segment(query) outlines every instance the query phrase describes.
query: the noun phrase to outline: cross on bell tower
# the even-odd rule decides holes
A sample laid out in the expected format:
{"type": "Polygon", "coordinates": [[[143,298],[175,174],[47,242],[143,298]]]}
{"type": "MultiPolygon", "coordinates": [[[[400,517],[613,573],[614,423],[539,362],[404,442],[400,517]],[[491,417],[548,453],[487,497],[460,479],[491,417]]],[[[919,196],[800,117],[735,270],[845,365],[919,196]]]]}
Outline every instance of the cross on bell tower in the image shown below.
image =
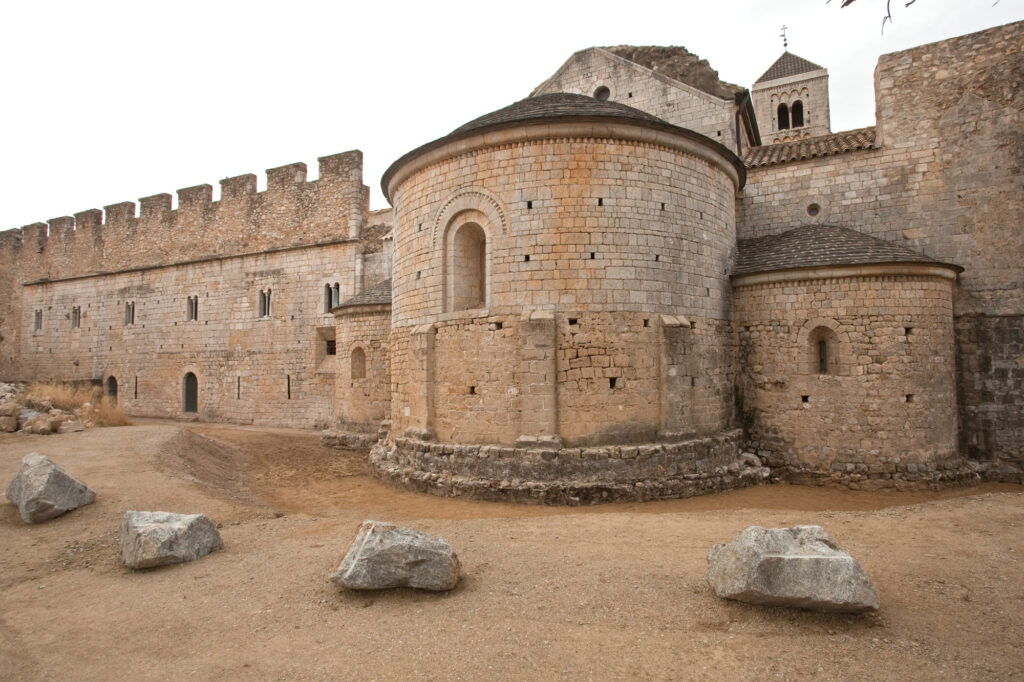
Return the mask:
{"type": "Polygon", "coordinates": [[[781,28],[780,36],[783,40],[784,46],[784,51],[788,51],[788,41],[786,33],[788,28],[785,24],[781,28]]]}

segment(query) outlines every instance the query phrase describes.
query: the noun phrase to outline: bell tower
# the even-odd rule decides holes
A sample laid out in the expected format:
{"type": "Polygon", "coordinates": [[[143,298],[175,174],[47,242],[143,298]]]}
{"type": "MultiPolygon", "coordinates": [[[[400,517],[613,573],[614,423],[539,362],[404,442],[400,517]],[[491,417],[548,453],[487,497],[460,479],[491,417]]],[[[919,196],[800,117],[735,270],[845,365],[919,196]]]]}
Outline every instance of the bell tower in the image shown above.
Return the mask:
{"type": "Polygon", "coordinates": [[[831,134],[828,89],[828,73],[826,69],[786,50],[753,85],[751,92],[762,144],[769,144],[831,134]]]}

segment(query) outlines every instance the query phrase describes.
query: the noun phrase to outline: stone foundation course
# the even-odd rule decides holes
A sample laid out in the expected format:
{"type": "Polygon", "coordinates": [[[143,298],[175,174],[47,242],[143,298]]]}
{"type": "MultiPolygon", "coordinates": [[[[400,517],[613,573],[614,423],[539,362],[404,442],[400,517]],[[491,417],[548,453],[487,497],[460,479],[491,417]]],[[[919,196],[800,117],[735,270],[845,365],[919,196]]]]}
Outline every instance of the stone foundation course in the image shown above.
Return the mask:
{"type": "Polygon", "coordinates": [[[585,448],[533,449],[480,445],[440,444],[409,438],[399,438],[392,443],[380,442],[370,452],[371,469],[378,477],[409,489],[444,496],[462,496],[499,501],[574,505],[618,501],[637,501],[687,497],[754,485],[766,479],[770,472],[749,457],[740,454],[741,430],[733,430],[710,437],[696,438],[679,442],[585,448]]]}

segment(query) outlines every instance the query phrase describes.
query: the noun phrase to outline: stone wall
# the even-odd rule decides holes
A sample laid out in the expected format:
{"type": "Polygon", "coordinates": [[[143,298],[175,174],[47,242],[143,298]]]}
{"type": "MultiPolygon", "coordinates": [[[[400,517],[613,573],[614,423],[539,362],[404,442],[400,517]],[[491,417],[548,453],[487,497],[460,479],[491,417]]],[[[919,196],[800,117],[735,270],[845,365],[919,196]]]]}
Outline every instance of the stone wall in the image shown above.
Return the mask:
{"type": "Polygon", "coordinates": [[[336,326],[337,354],[334,358],[336,383],[334,404],[335,426],[340,430],[375,434],[381,421],[390,417],[390,394],[391,384],[389,354],[390,322],[390,305],[365,305],[339,309],[336,313],[336,326]]]}
{"type": "Polygon", "coordinates": [[[877,109],[877,149],[750,169],[737,208],[739,238],[779,233],[812,221],[845,226],[916,249],[936,259],[964,266],[955,294],[956,334],[961,357],[957,382],[960,397],[961,443],[968,445],[966,453],[978,459],[1018,459],[1024,397],[1019,389],[1020,360],[1008,357],[1002,340],[1015,338],[1024,309],[1024,269],[1019,265],[1024,248],[1024,201],[1024,166],[1021,155],[1024,141],[1024,21],[881,57],[875,74],[877,109]],[[809,204],[817,204],[821,210],[812,218],[807,211],[809,204]]]}
{"type": "MultiPolygon", "coordinates": [[[[23,309],[35,302],[22,299],[21,283],[62,280],[77,276],[122,272],[289,248],[358,239],[367,220],[368,190],[362,183],[362,154],[358,150],[320,158],[320,178],[306,183],[306,164],[300,163],[267,170],[267,191],[256,192],[256,175],[249,174],[221,180],[221,200],[212,202],[212,187],[203,185],[177,190],[178,206],[173,210],[171,194],[160,194],[140,199],[137,216],[133,201],[106,206],[103,212],[95,209],[0,233],[0,329],[0,377],[15,379],[31,377],[30,368],[21,366],[18,355],[26,329],[17,327],[24,320],[23,309]]],[[[347,270],[348,287],[353,286],[350,266],[347,270]]]]}
{"type": "MultiPolygon", "coordinates": [[[[648,69],[599,48],[577,52],[555,75],[536,90],[533,95],[562,92],[593,96],[598,87],[606,87],[610,90],[609,100],[622,103],[650,113],[668,122],[700,133],[736,152],[736,141],[734,113],[737,105],[730,99],[722,99],[648,69]]],[[[750,142],[744,135],[743,150],[749,149],[750,142]]]]}
{"type": "Polygon", "coordinates": [[[730,292],[725,276],[735,252],[732,211],[736,179],[714,162],[660,145],[622,140],[566,137],[487,146],[411,171],[393,192],[397,219],[392,326],[393,432],[446,442],[514,444],[529,442],[597,444],[654,441],[664,433],[711,433],[728,427],[732,418],[730,292]],[[484,305],[463,311],[452,280],[467,268],[458,268],[455,232],[476,225],[486,234],[484,305]],[[687,332],[663,334],[662,316],[684,319],[687,332]]]}
{"type": "Polygon", "coordinates": [[[334,317],[324,311],[324,284],[340,281],[343,297],[353,294],[345,264],[353,262],[354,248],[352,242],[314,247],[299,247],[255,255],[208,259],[192,263],[24,285],[21,356],[24,374],[38,380],[89,380],[117,378],[119,402],[129,414],[172,417],[184,416],[183,377],[190,371],[198,378],[198,418],[269,425],[311,427],[331,421],[333,412],[334,366],[324,361],[326,339],[318,329],[333,329],[334,317]],[[271,314],[260,316],[260,294],[271,291],[271,314]],[[196,319],[188,320],[191,297],[198,299],[196,319]],[[42,312],[42,329],[34,330],[36,310],[42,312]],[[80,309],[80,327],[73,327],[74,308],[80,309]],[[133,305],[133,323],[127,315],[126,305],[133,305]]]}
{"type": "Polygon", "coordinates": [[[772,466],[798,471],[854,473],[882,477],[895,471],[895,465],[944,463],[957,458],[957,425],[951,279],[927,275],[843,275],[837,270],[835,277],[801,280],[797,274],[747,285],[737,279],[735,321],[739,343],[743,416],[752,438],[772,466]],[[827,341],[827,371],[821,371],[818,340],[827,341]]]}

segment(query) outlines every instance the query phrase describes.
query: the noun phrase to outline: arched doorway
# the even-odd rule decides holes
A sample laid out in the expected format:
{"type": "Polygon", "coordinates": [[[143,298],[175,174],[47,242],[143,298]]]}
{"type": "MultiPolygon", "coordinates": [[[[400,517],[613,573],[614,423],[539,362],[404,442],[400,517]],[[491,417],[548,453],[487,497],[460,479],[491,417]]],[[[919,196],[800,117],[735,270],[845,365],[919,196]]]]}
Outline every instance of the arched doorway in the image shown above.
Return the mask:
{"type": "Polygon", "coordinates": [[[193,413],[197,412],[198,400],[198,382],[196,376],[191,372],[187,372],[184,378],[183,394],[184,412],[189,413],[193,413]]]}
{"type": "Polygon", "coordinates": [[[113,403],[117,404],[118,392],[118,382],[114,376],[109,376],[105,385],[105,394],[113,403]]]}

